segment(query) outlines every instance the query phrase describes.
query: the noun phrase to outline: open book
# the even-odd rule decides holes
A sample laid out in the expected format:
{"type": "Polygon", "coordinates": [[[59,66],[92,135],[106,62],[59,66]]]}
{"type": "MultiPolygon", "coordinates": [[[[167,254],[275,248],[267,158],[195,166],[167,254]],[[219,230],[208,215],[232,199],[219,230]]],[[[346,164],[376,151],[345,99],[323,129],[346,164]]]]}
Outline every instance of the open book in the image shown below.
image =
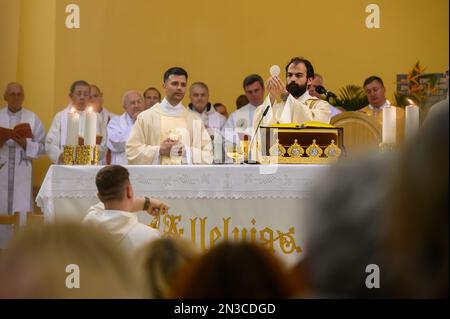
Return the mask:
{"type": "Polygon", "coordinates": [[[0,136],[4,137],[11,138],[17,135],[23,138],[32,138],[32,131],[30,126],[29,123],[19,123],[12,129],[1,127],[0,128],[0,136]]]}

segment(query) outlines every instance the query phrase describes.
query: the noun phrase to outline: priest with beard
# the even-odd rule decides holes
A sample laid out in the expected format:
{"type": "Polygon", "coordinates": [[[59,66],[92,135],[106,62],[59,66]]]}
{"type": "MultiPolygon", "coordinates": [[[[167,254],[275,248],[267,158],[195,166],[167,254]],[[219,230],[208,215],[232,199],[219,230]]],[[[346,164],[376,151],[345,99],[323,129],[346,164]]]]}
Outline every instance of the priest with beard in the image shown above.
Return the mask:
{"type": "Polygon", "coordinates": [[[308,60],[298,57],[293,57],[285,68],[287,85],[276,75],[269,78],[266,82],[266,89],[269,93],[264,102],[256,111],[253,121],[253,129],[255,130],[261,119],[263,113],[269,105],[269,109],[261,123],[262,126],[267,126],[273,124],[278,124],[295,123],[302,124],[309,121],[314,121],[324,123],[329,123],[331,118],[331,111],[330,104],[316,97],[310,95],[307,90],[314,77],[314,70],[312,65],[308,60]]]}

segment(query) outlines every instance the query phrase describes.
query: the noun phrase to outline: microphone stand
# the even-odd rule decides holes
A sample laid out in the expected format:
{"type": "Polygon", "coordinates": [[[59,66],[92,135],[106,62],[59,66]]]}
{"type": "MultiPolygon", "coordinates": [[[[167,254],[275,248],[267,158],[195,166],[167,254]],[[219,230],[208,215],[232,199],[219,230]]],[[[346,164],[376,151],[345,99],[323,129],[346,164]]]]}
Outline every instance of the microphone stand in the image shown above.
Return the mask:
{"type": "Polygon", "coordinates": [[[243,164],[260,164],[259,162],[251,160],[252,148],[253,148],[254,140],[256,139],[256,135],[260,127],[262,121],[268,112],[270,108],[270,105],[267,105],[256,128],[249,146],[248,155],[247,161],[244,160],[243,164]]]}

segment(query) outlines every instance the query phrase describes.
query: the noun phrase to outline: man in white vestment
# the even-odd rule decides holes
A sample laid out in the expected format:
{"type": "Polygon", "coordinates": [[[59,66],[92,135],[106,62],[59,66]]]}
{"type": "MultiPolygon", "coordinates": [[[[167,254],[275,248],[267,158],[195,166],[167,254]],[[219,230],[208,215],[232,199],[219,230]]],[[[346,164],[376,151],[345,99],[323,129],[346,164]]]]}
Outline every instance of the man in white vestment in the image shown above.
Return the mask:
{"type": "Polygon", "coordinates": [[[128,91],[124,94],[123,101],[123,105],[125,112],[121,115],[112,118],[107,127],[107,146],[111,153],[111,164],[126,165],[128,164],[127,156],[125,151],[126,145],[129,135],[138,115],[145,109],[144,100],[140,93],[134,90],[132,91],[128,91]]]}
{"type": "Polygon", "coordinates": [[[383,110],[390,107],[395,108],[396,112],[396,142],[401,144],[404,140],[405,128],[405,112],[403,108],[392,105],[390,103],[386,98],[386,92],[383,81],[380,77],[376,76],[369,76],[364,82],[363,87],[369,103],[369,105],[358,110],[358,112],[364,113],[370,117],[373,117],[380,125],[382,128],[383,120],[383,110]]]}
{"type": "Polygon", "coordinates": [[[209,135],[198,115],[188,111],[182,104],[186,89],[188,74],[183,68],[173,67],[166,71],[163,79],[166,96],[161,103],[157,103],[151,108],[140,113],[132,129],[126,145],[126,151],[129,164],[156,164],[169,165],[192,164],[211,164],[213,160],[212,145],[209,135]]]}
{"type": "MultiPolygon", "coordinates": [[[[331,109],[329,103],[319,99],[310,95],[307,89],[314,77],[314,70],[312,64],[304,58],[295,57],[285,66],[286,74],[286,84],[282,81],[278,75],[271,76],[266,83],[266,88],[269,92],[264,102],[256,111],[253,120],[253,131],[255,132],[259,126],[268,126],[274,124],[283,124],[294,123],[303,124],[310,121],[325,123],[329,123],[331,118],[331,109]],[[267,109],[267,111],[264,117],[262,116],[267,109]]],[[[260,145],[260,130],[255,135],[256,140],[252,144],[250,157],[253,161],[260,152],[253,148],[260,145]]]]}
{"type": "Polygon", "coordinates": [[[189,87],[191,103],[188,105],[190,110],[200,116],[205,127],[213,143],[214,163],[223,163],[224,159],[223,144],[222,129],[227,119],[222,115],[218,113],[209,101],[209,88],[204,82],[195,82],[189,87]]]}
{"type": "MultiPolygon", "coordinates": [[[[90,97],[90,85],[85,81],[80,80],[73,83],[70,88],[70,103],[66,108],[56,114],[47,135],[45,143],[45,149],[47,154],[53,163],[62,165],[63,147],[66,143],[67,135],[68,118],[69,112],[74,111],[79,114],[79,137],[84,137],[84,129],[86,117],[87,107],[90,97]]],[[[106,144],[106,138],[103,139],[100,118],[96,112],[97,123],[96,134],[98,138],[97,141],[100,147],[100,161],[104,160],[106,144]]]]}
{"type": "Polygon", "coordinates": [[[263,103],[265,90],[264,87],[264,80],[258,74],[253,74],[246,77],[243,82],[243,88],[249,103],[239,108],[230,115],[223,129],[224,130],[225,144],[225,150],[233,146],[239,146],[241,139],[246,136],[249,141],[253,133],[253,118],[257,107],[263,103]]]}
{"type": "MultiPolygon", "coordinates": [[[[7,85],[4,95],[4,98],[7,103],[6,107],[0,108],[0,214],[12,214],[15,212],[21,212],[21,224],[24,224],[26,219],[26,212],[33,211],[32,180],[32,160],[46,153],[44,147],[45,131],[41,121],[36,114],[22,107],[24,99],[24,91],[22,86],[18,83],[11,83],[7,85]]],[[[12,227],[8,225],[0,225],[0,249],[6,248],[7,243],[12,234],[12,227]]]]}
{"type": "Polygon", "coordinates": [[[312,96],[308,92],[307,88],[311,83],[314,76],[314,70],[312,64],[307,60],[303,58],[295,57],[286,65],[286,84],[277,76],[271,76],[267,81],[266,89],[270,92],[263,104],[256,110],[253,122],[253,127],[255,130],[259,122],[266,107],[269,106],[268,112],[260,124],[266,126],[272,124],[276,124],[297,123],[302,124],[308,121],[315,121],[329,124],[331,116],[331,111],[329,103],[312,96]]]}
{"type": "MultiPolygon", "coordinates": [[[[128,170],[122,166],[118,165],[110,165],[102,168],[96,175],[96,184],[98,191],[98,197],[105,207],[98,206],[90,211],[83,220],[84,223],[96,225],[105,229],[113,235],[119,244],[129,252],[131,252],[153,240],[157,239],[161,236],[159,231],[138,221],[136,213],[133,210],[135,203],[133,189],[130,182],[128,170]]],[[[147,197],[148,201],[142,209],[147,211],[150,206],[150,201],[147,197]]]]}

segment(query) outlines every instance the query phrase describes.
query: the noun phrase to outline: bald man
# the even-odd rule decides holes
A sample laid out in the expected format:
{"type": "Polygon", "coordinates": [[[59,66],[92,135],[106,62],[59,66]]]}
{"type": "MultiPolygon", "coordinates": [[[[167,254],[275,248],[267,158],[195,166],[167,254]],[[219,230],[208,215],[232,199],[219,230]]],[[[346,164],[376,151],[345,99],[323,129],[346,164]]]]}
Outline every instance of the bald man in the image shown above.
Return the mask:
{"type": "Polygon", "coordinates": [[[137,117],[145,108],[145,102],[143,96],[138,92],[133,90],[127,92],[124,94],[122,103],[125,111],[122,115],[118,116],[112,118],[107,127],[107,145],[111,152],[111,164],[123,165],[127,165],[128,162],[125,150],[127,140],[131,131],[133,125],[137,117]]]}
{"type": "MultiPolygon", "coordinates": [[[[7,106],[0,109],[0,214],[12,214],[17,211],[21,213],[21,223],[25,223],[25,214],[29,211],[33,211],[32,184],[32,160],[39,157],[45,153],[45,130],[39,117],[34,113],[22,107],[24,99],[24,90],[21,84],[17,83],[9,83],[5,89],[4,96],[7,106]]],[[[4,249],[12,233],[12,229],[4,225],[0,225],[0,249],[4,249]]]]}

